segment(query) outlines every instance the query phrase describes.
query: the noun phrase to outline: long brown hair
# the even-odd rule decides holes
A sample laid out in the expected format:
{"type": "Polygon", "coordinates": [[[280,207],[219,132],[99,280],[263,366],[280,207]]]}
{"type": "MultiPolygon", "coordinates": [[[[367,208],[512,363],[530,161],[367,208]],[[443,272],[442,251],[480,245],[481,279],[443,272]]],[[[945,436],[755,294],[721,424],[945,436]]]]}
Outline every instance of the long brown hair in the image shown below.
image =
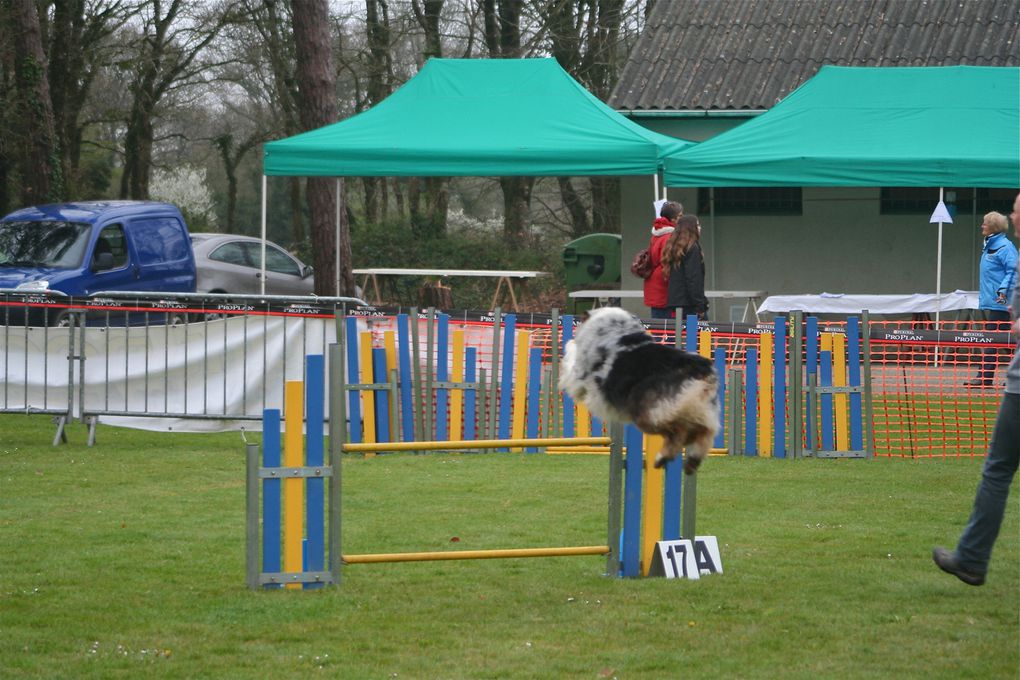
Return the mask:
{"type": "Polygon", "coordinates": [[[684,256],[700,239],[698,218],[694,215],[684,215],[678,221],[675,229],[664,246],[661,255],[662,269],[664,277],[668,278],[669,272],[678,266],[684,256]]]}

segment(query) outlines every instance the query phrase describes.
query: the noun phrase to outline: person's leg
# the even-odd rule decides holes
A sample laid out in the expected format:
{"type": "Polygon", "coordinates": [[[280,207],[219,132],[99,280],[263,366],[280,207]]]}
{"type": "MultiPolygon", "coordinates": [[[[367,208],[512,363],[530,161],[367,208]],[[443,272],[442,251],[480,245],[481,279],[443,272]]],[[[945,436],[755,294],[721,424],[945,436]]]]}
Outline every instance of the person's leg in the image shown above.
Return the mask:
{"type": "Polygon", "coordinates": [[[1006,393],[1000,407],[976,496],[971,517],[956,547],[956,558],[961,567],[969,571],[982,574],[986,572],[994,544],[999,532],[1012,480],[1020,462],[1020,394],[1006,393]]]}
{"type": "Polygon", "coordinates": [[[651,319],[667,319],[672,318],[672,308],[659,308],[651,307],[651,319]]]}
{"type": "MultiPolygon", "coordinates": [[[[981,385],[986,387],[992,386],[997,362],[1000,352],[999,348],[985,347],[982,351],[982,363],[978,376],[981,385]]],[[[986,322],[981,330],[992,332],[1000,330],[1000,326],[1004,323],[1009,324],[1009,312],[996,310],[982,310],[983,317],[986,322]]]]}

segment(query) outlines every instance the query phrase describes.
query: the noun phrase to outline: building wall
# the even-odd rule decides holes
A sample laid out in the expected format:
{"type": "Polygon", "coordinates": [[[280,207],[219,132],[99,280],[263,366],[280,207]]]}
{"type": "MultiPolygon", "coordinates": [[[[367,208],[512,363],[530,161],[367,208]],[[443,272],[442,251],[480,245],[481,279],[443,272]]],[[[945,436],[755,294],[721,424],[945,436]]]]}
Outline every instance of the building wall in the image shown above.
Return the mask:
{"type": "MultiPolygon", "coordinates": [[[[935,293],[938,225],[928,223],[930,213],[922,215],[880,215],[880,187],[804,187],[802,216],[716,216],[701,213],[702,243],[706,259],[706,288],[713,290],[763,290],[771,294],[866,293],[935,293]]],[[[944,224],[941,291],[978,289],[977,268],[981,244],[979,215],[957,215],[954,224],[944,224]]],[[[641,289],[641,281],[628,272],[634,253],[647,245],[655,197],[652,177],[632,177],[622,179],[623,289],[641,289]]],[[[699,141],[735,125],[739,120],[693,118],[676,120],[636,119],[643,125],[662,133],[699,141]]],[[[698,211],[698,190],[693,188],[669,188],[666,197],[683,202],[687,214],[698,211]]],[[[730,309],[712,309],[710,315],[713,320],[730,320],[730,309]]],[[[639,301],[624,304],[634,313],[648,313],[639,301]]],[[[934,190],[931,205],[933,211],[939,198],[934,190]]],[[[1007,214],[1012,206],[1004,205],[996,209],[1007,214]]]]}

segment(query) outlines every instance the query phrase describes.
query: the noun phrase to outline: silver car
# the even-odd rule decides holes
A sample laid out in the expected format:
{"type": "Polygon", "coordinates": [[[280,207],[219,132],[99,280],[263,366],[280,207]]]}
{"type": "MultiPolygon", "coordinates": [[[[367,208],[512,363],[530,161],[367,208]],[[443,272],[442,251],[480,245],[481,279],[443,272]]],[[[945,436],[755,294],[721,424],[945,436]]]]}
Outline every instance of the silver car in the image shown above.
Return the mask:
{"type": "MultiPolygon", "coordinates": [[[[261,239],[238,235],[210,233],[192,233],[191,237],[197,273],[196,292],[246,294],[261,295],[261,239]]],[[[266,295],[312,295],[314,291],[314,280],[312,267],[301,262],[274,243],[266,241],[266,295]]]]}

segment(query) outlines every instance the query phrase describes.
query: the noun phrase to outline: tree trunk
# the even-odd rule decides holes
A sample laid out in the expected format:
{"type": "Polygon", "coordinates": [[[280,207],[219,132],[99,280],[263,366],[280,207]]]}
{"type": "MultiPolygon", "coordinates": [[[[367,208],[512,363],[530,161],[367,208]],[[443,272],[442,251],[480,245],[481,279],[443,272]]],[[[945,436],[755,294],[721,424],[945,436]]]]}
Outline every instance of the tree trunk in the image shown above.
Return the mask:
{"type": "MultiPolygon", "coordinates": [[[[425,238],[440,238],[446,236],[449,199],[449,179],[440,177],[423,178],[423,185],[419,183],[419,189],[423,191],[425,204],[424,209],[412,212],[412,230],[425,238]]],[[[441,11],[445,0],[412,0],[412,9],[416,19],[424,34],[423,58],[427,60],[433,57],[442,57],[441,11]]]]}
{"type": "Polygon", "coordinates": [[[404,193],[402,187],[402,178],[393,178],[392,183],[392,189],[394,197],[394,205],[396,212],[398,218],[404,218],[407,214],[407,208],[404,193]]]}
{"type": "Polygon", "coordinates": [[[220,154],[227,180],[227,211],[225,229],[226,233],[235,233],[236,225],[236,214],[238,190],[237,170],[243,159],[251,149],[255,148],[260,141],[261,135],[257,132],[250,135],[239,145],[234,144],[233,135],[228,133],[217,136],[213,141],[220,154]]]}
{"type": "Polygon", "coordinates": [[[362,182],[364,193],[364,210],[366,222],[374,224],[380,222],[380,197],[379,193],[380,186],[385,188],[385,182],[375,177],[363,177],[362,182]]]}
{"type": "Polygon", "coordinates": [[[15,55],[15,76],[20,105],[19,117],[23,143],[20,153],[20,168],[22,179],[21,202],[26,205],[60,200],[63,196],[62,177],[60,171],[60,156],[54,129],[54,120],[48,82],[46,76],[46,62],[42,44],[40,25],[35,3],[30,0],[11,0],[9,6],[15,55]]]}
{"type": "Polygon", "coordinates": [[[500,182],[504,199],[504,236],[511,247],[522,247],[527,243],[529,236],[528,228],[530,213],[531,190],[534,184],[534,177],[514,177],[500,177],[500,182]]]}
{"type": "MultiPolygon", "coordinates": [[[[337,121],[337,108],[330,42],[330,24],[326,0],[291,0],[291,7],[296,53],[296,77],[300,96],[299,111],[303,127],[308,131],[337,121]]],[[[334,196],[336,181],[326,178],[309,178],[306,187],[310,216],[314,263],[316,270],[315,288],[317,294],[328,295],[336,293],[336,233],[335,228],[336,200],[343,200],[342,183],[340,197],[334,196]]],[[[347,219],[341,219],[341,230],[339,236],[341,293],[347,295],[355,294],[349,227],[347,219]]],[[[347,216],[345,207],[341,212],[342,217],[347,216]]]]}
{"type": "Polygon", "coordinates": [[[145,110],[137,122],[138,127],[136,136],[137,146],[135,150],[136,159],[135,172],[130,176],[129,192],[130,198],[138,200],[149,200],[149,183],[152,167],[152,158],[154,138],[153,121],[153,110],[145,110]]]}
{"type": "Polygon", "coordinates": [[[302,207],[302,179],[297,177],[291,177],[289,180],[289,197],[291,209],[291,237],[294,243],[299,243],[303,242],[305,237],[304,222],[302,207]]]}
{"type": "Polygon", "coordinates": [[[618,178],[612,177],[591,178],[592,198],[592,231],[598,232],[617,233],[621,232],[620,215],[620,183],[618,178]]]}
{"type": "Polygon", "coordinates": [[[227,200],[226,223],[224,227],[225,233],[235,233],[235,222],[237,198],[237,178],[236,173],[237,163],[232,153],[233,149],[233,137],[229,134],[224,134],[213,140],[219,151],[227,180],[227,200]]]}
{"type": "MultiPolygon", "coordinates": [[[[522,0],[481,0],[481,9],[483,13],[485,43],[490,56],[497,58],[518,58],[522,54],[520,23],[522,0]]],[[[504,236],[511,247],[520,247],[527,241],[531,194],[535,179],[531,177],[500,177],[500,185],[503,193],[504,209],[504,236]]]]}
{"type": "Polygon", "coordinates": [[[591,232],[591,226],[583,200],[574,187],[569,177],[558,177],[557,179],[562,200],[571,220],[572,230],[572,236],[577,237],[591,232]]]}

